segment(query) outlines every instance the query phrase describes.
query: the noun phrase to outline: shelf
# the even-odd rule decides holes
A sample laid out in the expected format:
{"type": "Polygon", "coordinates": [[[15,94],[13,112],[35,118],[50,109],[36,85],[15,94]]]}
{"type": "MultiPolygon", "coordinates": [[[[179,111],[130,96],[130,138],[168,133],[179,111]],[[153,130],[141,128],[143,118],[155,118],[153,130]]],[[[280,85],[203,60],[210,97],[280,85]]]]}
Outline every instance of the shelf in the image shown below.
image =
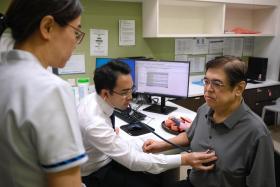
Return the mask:
{"type": "Polygon", "coordinates": [[[221,38],[230,37],[272,37],[275,35],[267,34],[159,34],[159,35],[152,37],[145,37],[148,38],[218,38],[223,37],[221,38]]]}
{"type": "Polygon", "coordinates": [[[276,29],[276,7],[272,6],[266,6],[268,5],[263,6],[257,5],[242,5],[228,4],[226,5],[225,26],[225,30],[230,30],[234,28],[239,27],[249,29],[253,31],[261,32],[260,35],[263,36],[271,36],[275,35],[276,29]]]}
{"type": "Polygon", "coordinates": [[[175,1],[173,0],[166,0],[162,1],[156,0],[144,0],[143,5],[143,37],[160,37],[161,35],[165,36],[178,35],[209,34],[223,34],[223,19],[224,5],[219,3],[192,2],[188,2],[180,0],[175,1]]]}
{"type": "Polygon", "coordinates": [[[276,34],[277,6],[275,6],[275,0],[269,0],[267,5],[261,0],[251,0],[243,1],[247,3],[232,3],[232,0],[212,1],[208,0],[208,1],[199,0],[195,1],[188,0],[143,0],[143,37],[148,38],[164,38],[199,37],[272,37],[276,34]],[[237,27],[247,29],[253,31],[260,32],[260,34],[224,34],[224,31],[228,31],[237,27]],[[248,4],[255,1],[259,4],[248,4]]]}

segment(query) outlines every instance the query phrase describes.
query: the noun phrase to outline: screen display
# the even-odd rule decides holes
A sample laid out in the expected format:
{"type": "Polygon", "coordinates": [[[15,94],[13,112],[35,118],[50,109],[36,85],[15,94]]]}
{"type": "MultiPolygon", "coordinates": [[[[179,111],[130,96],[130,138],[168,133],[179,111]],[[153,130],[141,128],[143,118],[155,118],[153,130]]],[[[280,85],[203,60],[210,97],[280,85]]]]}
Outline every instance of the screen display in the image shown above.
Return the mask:
{"type": "Polygon", "coordinates": [[[248,67],[246,75],[246,77],[250,83],[250,80],[263,81],[267,80],[266,79],[266,75],[267,69],[268,58],[254,57],[249,57],[248,60],[248,67]]]}
{"type": "Polygon", "coordinates": [[[98,68],[111,61],[113,59],[111,58],[96,58],[96,68],[98,68]]]}
{"type": "MultiPolygon", "coordinates": [[[[131,72],[130,73],[132,77],[134,83],[135,81],[135,60],[133,59],[118,58],[118,60],[123,62],[127,64],[129,67],[131,72]]],[[[114,59],[112,58],[96,58],[96,68],[98,68],[114,59]]]]}
{"type": "Polygon", "coordinates": [[[135,63],[135,81],[136,91],[139,93],[145,93],[153,95],[164,96],[187,97],[188,95],[189,80],[190,72],[190,62],[182,62],[160,61],[152,61],[136,60],[135,63]]]}

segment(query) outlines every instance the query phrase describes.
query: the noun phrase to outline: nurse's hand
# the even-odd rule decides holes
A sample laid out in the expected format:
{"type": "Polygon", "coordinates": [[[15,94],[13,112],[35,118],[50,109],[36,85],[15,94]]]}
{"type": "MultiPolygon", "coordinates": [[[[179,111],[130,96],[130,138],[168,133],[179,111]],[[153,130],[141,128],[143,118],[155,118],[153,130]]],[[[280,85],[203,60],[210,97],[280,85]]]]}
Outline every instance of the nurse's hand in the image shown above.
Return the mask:
{"type": "Polygon", "coordinates": [[[215,165],[214,162],[215,161],[218,159],[214,152],[209,153],[209,151],[204,151],[206,152],[196,152],[186,153],[182,153],[181,162],[182,165],[187,165],[191,166],[195,169],[199,170],[208,171],[213,169],[215,165]]]}

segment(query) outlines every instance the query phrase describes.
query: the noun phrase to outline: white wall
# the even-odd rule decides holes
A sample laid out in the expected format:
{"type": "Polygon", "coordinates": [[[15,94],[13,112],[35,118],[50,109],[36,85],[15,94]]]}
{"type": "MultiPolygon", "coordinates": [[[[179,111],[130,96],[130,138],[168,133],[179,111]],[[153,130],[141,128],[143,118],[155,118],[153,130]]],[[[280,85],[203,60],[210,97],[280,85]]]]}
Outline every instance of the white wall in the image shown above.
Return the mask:
{"type": "Polygon", "coordinates": [[[280,7],[278,7],[277,14],[277,27],[276,25],[277,31],[276,30],[277,35],[275,37],[271,38],[270,37],[266,38],[257,38],[255,39],[254,52],[254,56],[261,57],[267,57],[269,62],[268,63],[267,75],[267,79],[276,80],[278,80],[279,73],[280,67],[280,11],[280,7]]]}

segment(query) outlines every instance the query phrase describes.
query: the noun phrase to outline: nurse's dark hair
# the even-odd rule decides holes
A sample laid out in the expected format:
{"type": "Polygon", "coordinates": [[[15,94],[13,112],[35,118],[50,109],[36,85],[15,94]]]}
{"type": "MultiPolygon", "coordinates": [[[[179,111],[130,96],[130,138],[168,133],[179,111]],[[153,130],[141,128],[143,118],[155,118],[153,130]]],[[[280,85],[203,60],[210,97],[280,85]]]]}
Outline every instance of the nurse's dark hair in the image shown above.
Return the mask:
{"type": "Polygon", "coordinates": [[[218,57],[214,58],[216,59],[211,60],[206,63],[206,73],[208,69],[215,68],[223,68],[223,69],[227,76],[230,86],[233,87],[237,84],[242,81],[246,81],[247,63],[246,63],[239,58],[238,57],[230,56],[222,56],[218,57]]]}
{"type": "Polygon", "coordinates": [[[126,75],[130,74],[130,70],[129,66],[120,60],[116,59],[117,60],[113,60],[106,64],[95,70],[93,81],[94,79],[95,88],[97,93],[100,94],[102,89],[106,89],[112,92],[110,93],[112,94],[113,93],[112,90],[115,88],[117,79],[119,75],[126,75]]]}
{"type": "Polygon", "coordinates": [[[35,32],[39,28],[40,22],[42,18],[48,15],[53,16],[55,21],[62,27],[67,25],[71,21],[75,19],[81,15],[82,11],[82,6],[80,0],[12,0],[5,14],[0,14],[0,37],[6,28],[10,28],[15,42],[22,42],[35,32]]]}

